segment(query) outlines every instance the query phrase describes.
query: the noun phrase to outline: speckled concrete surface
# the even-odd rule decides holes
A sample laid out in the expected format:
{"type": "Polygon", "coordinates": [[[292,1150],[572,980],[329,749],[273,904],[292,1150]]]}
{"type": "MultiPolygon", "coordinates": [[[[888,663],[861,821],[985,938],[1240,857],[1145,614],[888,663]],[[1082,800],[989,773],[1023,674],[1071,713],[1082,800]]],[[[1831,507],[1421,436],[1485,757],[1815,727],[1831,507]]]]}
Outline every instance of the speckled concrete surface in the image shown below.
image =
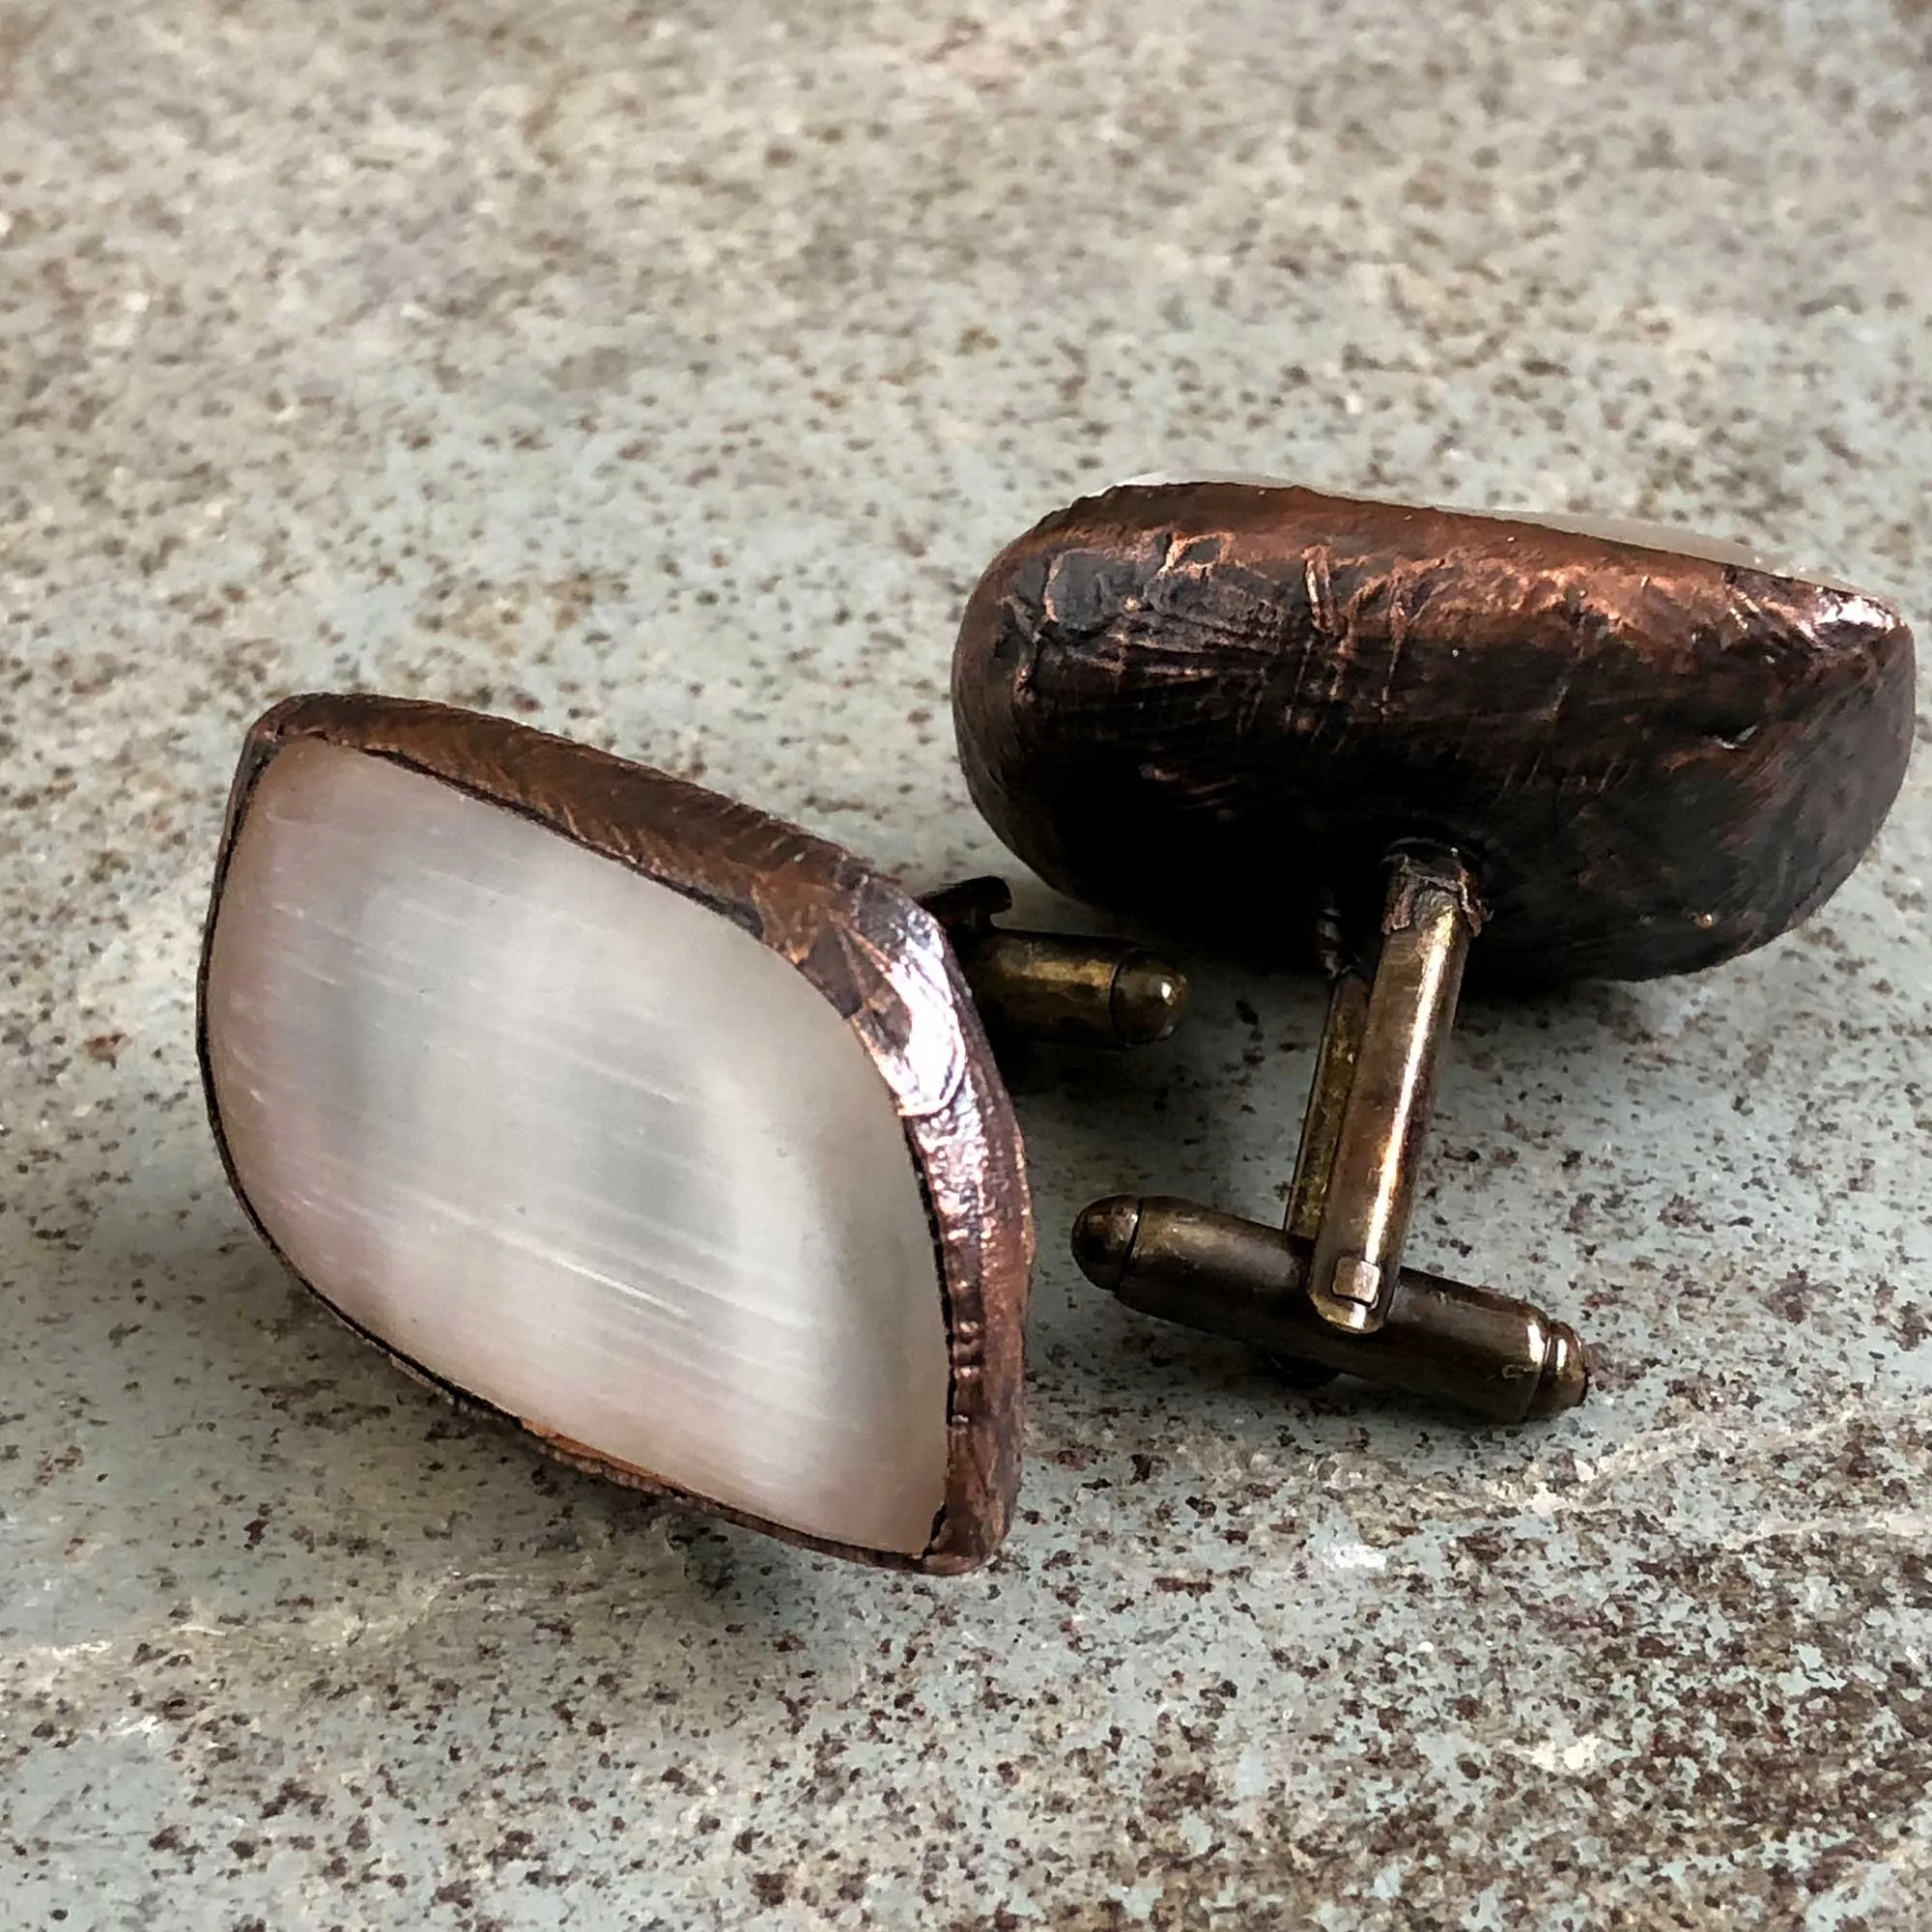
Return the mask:
{"type": "Polygon", "coordinates": [[[1025,1515],[994,1568],[952,1584],[864,1575],[639,1503],[449,1416],[283,1285],[222,1190],[191,1075],[188,983],[204,872],[238,731],[274,695],[347,683],[493,704],[701,776],[931,882],[1000,862],[952,766],[943,680],[956,609],[990,550],[1078,486],[1187,461],[1458,501],[1596,505],[1766,540],[1932,611],[1922,515],[1932,460],[1932,13],[1911,5],[1203,4],[338,5],[0,4],[0,1257],[10,1344],[0,1363],[0,1918],[72,1927],[1921,1925],[1931,1918],[1932,1246],[1921,1148],[1932,1124],[1931,785],[1920,763],[1871,862],[1810,929],[1709,979],[1470,1011],[1444,1094],[1417,1258],[1548,1302],[1599,1345],[1601,1393],[1545,1431],[1489,1435],[1362,1391],[1285,1392],[1236,1350],[1141,1323],[1077,1279],[1061,1244],[1084,1198],[1147,1185],[1267,1212],[1284,1179],[1318,1016],[1312,987],[1206,967],[1186,1038],[1135,1064],[1039,1069],[1023,1084],[1043,1230],[1025,1515]]]}

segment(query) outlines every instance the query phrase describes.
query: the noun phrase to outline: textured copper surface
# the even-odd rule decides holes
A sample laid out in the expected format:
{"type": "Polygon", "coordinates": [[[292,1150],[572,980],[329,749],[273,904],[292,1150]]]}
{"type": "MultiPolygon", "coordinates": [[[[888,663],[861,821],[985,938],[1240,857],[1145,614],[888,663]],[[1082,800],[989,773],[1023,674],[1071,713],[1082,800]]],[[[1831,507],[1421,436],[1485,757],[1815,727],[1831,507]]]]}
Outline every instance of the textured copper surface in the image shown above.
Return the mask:
{"type": "MultiPolygon", "coordinates": [[[[788,959],[851,1023],[894,1094],[927,1201],[950,1347],[949,1462],[946,1500],[926,1549],[918,1557],[832,1544],[694,1495],[652,1472],[612,1463],[581,1444],[530,1430],[549,1452],[632,1486],[652,1490],[812,1548],[884,1566],[952,1574],[982,1562],[1006,1534],[1016,1491],[1022,1444],[1023,1332],[1034,1241],[1018,1125],[939,923],[893,883],[839,848],[748,807],[669,776],[511,722],[438,705],[373,696],[325,696],[288,699],[250,728],[231,794],[209,916],[211,936],[229,856],[255,782],[283,745],[309,738],[377,754],[510,810],[709,906],[788,959]]],[[[205,943],[199,1026],[204,1080],[217,1143],[222,1130],[207,1070],[205,943]]],[[[484,1405],[384,1348],[407,1371],[474,1406],[484,1405]]]]}
{"type": "Polygon", "coordinates": [[[1052,514],[995,559],[969,601],[953,665],[959,748],[974,799],[1007,843],[1053,884],[1081,897],[1293,953],[1306,952],[1311,914],[1331,891],[1367,920],[1383,852],[1398,838],[1427,838],[1456,848],[1474,866],[1492,913],[1471,975],[1548,982],[1584,976],[1638,978],[1705,967],[1762,944],[1804,917],[1843,882],[1878,828],[1901,781],[1913,725],[1913,640],[1896,612],[1874,598],[1742,566],[1491,517],[1357,501],[1293,488],[1203,483],[1122,487],[1052,514]]]}

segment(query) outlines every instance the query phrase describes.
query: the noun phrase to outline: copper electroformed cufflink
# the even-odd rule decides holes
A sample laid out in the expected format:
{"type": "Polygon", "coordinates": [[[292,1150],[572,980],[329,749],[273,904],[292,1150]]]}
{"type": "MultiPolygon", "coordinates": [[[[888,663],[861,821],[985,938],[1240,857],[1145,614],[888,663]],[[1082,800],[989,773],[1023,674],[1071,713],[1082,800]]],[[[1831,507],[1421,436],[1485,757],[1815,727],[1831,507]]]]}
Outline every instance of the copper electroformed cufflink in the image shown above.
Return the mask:
{"type": "Polygon", "coordinates": [[[1404,1247],[1434,1081],[1465,965],[1500,984],[1642,978],[1709,968],[1775,938],[1819,906],[1855,867],[1899,788],[1914,726],[1912,638],[1892,607],[1845,586],[1780,572],[1740,548],[1656,529],[1401,507],[1248,480],[1127,485],[1054,513],[996,558],[973,594],[956,649],[952,690],[961,755],[974,799],[1009,847],[1071,895],[1277,958],[1318,953],[1333,984],[1283,1229],[1172,1199],[1109,1198],[1084,1211],[1073,1239],[1082,1269],[1136,1309],[1261,1345],[1315,1378],[1342,1369],[1512,1420],[1561,1410],[1583,1398],[1587,1374],[1576,1335],[1532,1307],[1405,1267],[1404,1247]]]}
{"type": "Polygon", "coordinates": [[[249,732],[229,806],[203,952],[199,1033],[211,1114],[229,1176],[250,1217],[296,1276],[409,1371],[515,1421],[558,1457],[825,1550],[896,1567],[951,1573],[983,1560],[1005,1533],[1018,1481],[1024,1318],[1034,1236],[1019,1134],[971,994],[994,1028],[1124,1044],[1161,1037],[1182,998],[1179,978],[1139,947],[1001,930],[1002,888],[981,880],[923,905],[848,852],[693,784],[497,718],[382,697],[318,696],[279,704],[249,732]]]}
{"type": "MultiPolygon", "coordinates": [[[[243,1207],[294,1274],[412,1373],[515,1421],[556,1456],[822,1549],[895,1567],[952,1573],[984,1559],[1006,1531],[1019,1472],[1024,1316],[1034,1236],[1019,1136],[986,1032],[1129,1045],[1161,1037],[1180,1008],[1179,976],[1139,946],[1004,930],[1005,888],[980,880],[917,900],[847,852],[697,786],[504,721],[402,700],[338,696],[280,704],[249,733],[229,807],[201,966],[200,1047],[215,1136],[243,1207]]],[[[1127,487],[1053,516],[996,560],[970,603],[953,669],[961,752],[974,795],[1002,838],[1050,881],[1076,895],[1284,956],[1314,945],[1333,982],[1284,1230],[1166,1198],[1094,1203],[1074,1234],[1081,1266],[1135,1307],[1260,1344],[1311,1378],[1343,1369],[1512,1421],[1567,1407],[1586,1386],[1577,1337],[1531,1307],[1406,1267],[1403,1246],[1434,1076],[1465,963],[1518,982],[1695,970],[1763,943],[1817,906],[1852,868],[1898,786],[1912,722],[1911,639],[1887,605],[1744,558],[1522,522],[1355,502],[1282,487],[1127,487]]]]}

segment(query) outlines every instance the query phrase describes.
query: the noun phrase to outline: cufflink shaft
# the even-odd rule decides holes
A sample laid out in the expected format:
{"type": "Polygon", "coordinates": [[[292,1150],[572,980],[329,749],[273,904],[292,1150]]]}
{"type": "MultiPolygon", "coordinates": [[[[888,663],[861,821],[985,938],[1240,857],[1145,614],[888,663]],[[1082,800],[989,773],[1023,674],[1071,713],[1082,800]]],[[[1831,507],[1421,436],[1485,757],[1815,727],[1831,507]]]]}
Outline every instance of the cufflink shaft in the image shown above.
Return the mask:
{"type": "Polygon", "coordinates": [[[1331,980],[1329,1008],[1318,1052],[1287,1208],[1286,1229],[1291,1236],[1312,1246],[1321,1230],[1343,1122],[1362,1044],[1370,993],[1369,980],[1353,966],[1337,963],[1331,980]]]}
{"type": "Polygon", "coordinates": [[[1437,849],[1412,848],[1392,853],[1378,964],[1359,1020],[1352,1001],[1336,1017],[1357,1034],[1335,1050],[1352,1065],[1337,1123],[1314,1244],[1308,1293],[1318,1315],[1341,1328],[1367,1335],[1382,1326],[1399,1274],[1437,1071],[1453,1021],[1468,947],[1480,923],[1472,880],[1455,854],[1437,849]]]}
{"type": "Polygon", "coordinates": [[[1510,1423],[1552,1414],[1579,1404],[1587,1390],[1587,1362],[1576,1333],[1531,1305],[1402,1265],[1437,1069],[1451,1030],[1466,954],[1484,918],[1476,882],[1456,853],[1414,844],[1393,850],[1372,973],[1359,969],[1331,928],[1322,935],[1331,974],[1329,1008],[1311,1086],[1283,1230],[1169,1197],[1115,1197],[1093,1204],[1075,1223],[1073,1254],[1087,1276],[1140,1311],[1263,1348],[1302,1386],[1347,1372],[1510,1423]]]}

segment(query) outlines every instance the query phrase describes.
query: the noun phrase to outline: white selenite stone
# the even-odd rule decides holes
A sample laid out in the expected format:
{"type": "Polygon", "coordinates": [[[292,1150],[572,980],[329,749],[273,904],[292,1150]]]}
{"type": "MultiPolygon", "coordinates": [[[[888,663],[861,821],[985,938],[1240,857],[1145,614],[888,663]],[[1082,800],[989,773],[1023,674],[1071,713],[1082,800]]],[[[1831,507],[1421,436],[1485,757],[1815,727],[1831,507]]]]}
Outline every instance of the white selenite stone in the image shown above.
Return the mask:
{"type": "Polygon", "coordinates": [[[716,912],[504,810],[362,752],[299,741],[276,754],[251,799],[231,860],[212,947],[206,1012],[216,1110],[243,1193],[293,1266],[338,1309],[409,1358],[516,1417],[712,1499],[826,1539],[903,1553],[923,1549],[945,1493],[949,1372],[938,1261],[917,1173],[891,1093],[858,1036],[794,967],[716,912]]]}

